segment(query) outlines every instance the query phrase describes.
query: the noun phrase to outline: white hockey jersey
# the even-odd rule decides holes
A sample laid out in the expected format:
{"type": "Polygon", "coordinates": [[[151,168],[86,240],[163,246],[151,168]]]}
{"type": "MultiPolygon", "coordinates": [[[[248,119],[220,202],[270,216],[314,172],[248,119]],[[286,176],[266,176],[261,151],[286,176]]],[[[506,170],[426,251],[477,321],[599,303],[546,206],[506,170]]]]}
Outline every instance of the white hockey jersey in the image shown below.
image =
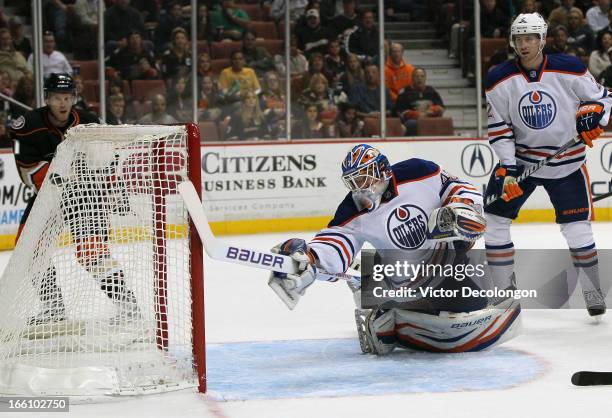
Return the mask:
{"type": "MultiPolygon", "coordinates": [[[[529,166],[553,153],[571,138],[576,136],[576,112],[581,102],[596,101],[604,104],[605,112],[601,125],[608,125],[612,101],[609,92],[597,82],[578,58],[563,54],[544,55],[544,61],[538,70],[527,71],[515,60],[508,61],[492,69],[487,75],[486,88],[488,119],[488,138],[502,164],[529,166]]],[[[582,165],[586,157],[584,144],[579,142],[535,173],[533,177],[548,178],[560,178],[569,175],[582,165]]]]}
{"type": "Polygon", "coordinates": [[[473,185],[447,173],[436,164],[430,161],[413,158],[391,166],[393,174],[387,189],[383,194],[380,207],[373,211],[359,210],[349,192],[339,206],[332,221],[309,242],[309,246],[323,269],[331,273],[341,273],[346,271],[365,242],[369,242],[375,249],[397,249],[409,251],[412,256],[406,258],[418,262],[426,259],[439,242],[426,237],[429,216],[433,210],[445,205],[454,197],[469,199],[477,205],[482,205],[482,195],[473,185]]]}

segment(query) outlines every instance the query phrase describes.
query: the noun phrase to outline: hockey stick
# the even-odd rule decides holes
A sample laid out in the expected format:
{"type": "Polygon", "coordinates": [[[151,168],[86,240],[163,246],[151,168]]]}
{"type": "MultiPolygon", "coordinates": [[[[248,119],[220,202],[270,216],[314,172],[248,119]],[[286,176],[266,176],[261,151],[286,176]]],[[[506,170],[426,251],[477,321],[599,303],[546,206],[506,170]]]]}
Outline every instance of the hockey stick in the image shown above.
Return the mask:
{"type": "MultiPolygon", "coordinates": [[[[516,178],[517,183],[520,183],[529,177],[534,173],[539,170],[545,165],[558,156],[574,145],[582,140],[580,136],[576,136],[568,141],[560,148],[554,153],[540,160],[534,165],[525,170],[520,176],[516,178]]],[[[485,207],[489,206],[494,203],[501,198],[501,195],[492,195],[488,197],[485,203],[485,207]]]]}
{"type": "MultiPolygon", "coordinates": [[[[178,190],[184,202],[201,239],[205,250],[209,257],[216,260],[239,264],[284,273],[294,274],[299,272],[296,261],[288,256],[270,252],[257,250],[239,245],[226,243],[216,238],[213,234],[201,202],[194,186],[191,182],[187,181],[178,185],[178,190]]],[[[360,272],[350,269],[345,273],[331,274],[317,268],[317,277],[323,280],[335,280],[340,279],[352,281],[361,281],[360,272]]]]}
{"type": "Polygon", "coordinates": [[[591,386],[608,385],[612,385],[612,372],[604,372],[582,371],[578,371],[572,375],[571,380],[572,384],[579,386],[591,386]]]}
{"type": "Polygon", "coordinates": [[[612,192],[610,192],[600,195],[597,196],[592,199],[594,203],[595,202],[596,202],[607,198],[611,196],[612,196],[612,192]]]}

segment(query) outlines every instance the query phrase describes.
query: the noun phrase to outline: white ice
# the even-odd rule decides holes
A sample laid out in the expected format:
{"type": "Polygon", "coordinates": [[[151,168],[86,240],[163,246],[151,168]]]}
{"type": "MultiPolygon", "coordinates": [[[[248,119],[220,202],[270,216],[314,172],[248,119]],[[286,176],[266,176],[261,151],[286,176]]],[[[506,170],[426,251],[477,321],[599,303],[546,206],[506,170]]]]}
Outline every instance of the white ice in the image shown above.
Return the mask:
{"type": "MultiPolygon", "coordinates": [[[[612,417],[612,387],[574,388],[570,382],[571,373],[578,370],[612,370],[612,316],[595,326],[584,310],[524,310],[523,315],[523,333],[503,346],[528,353],[540,359],[545,366],[543,374],[532,381],[505,390],[461,391],[446,393],[424,393],[375,396],[332,397],[224,402],[217,402],[209,396],[186,391],[137,398],[101,404],[71,405],[71,417],[175,417],[252,418],[373,417],[464,418],[507,417],[612,417]]],[[[206,258],[205,263],[206,297],[206,335],[208,343],[318,339],[356,338],[352,297],[343,283],[315,283],[294,311],[289,311],[267,286],[267,272],[237,265],[219,263],[206,258]]],[[[556,224],[524,224],[513,226],[513,238],[517,248],[567,248],[556,224]]],[[[309,238],[313,233],[295,233],[224,237],[227,241],[238,240],[242,245],[267,249],[290,236],[309,238]]],[[[594,223],[594,229],[599,249],[612,248],[612,223],[594,223]]],[[[11,253],[0,253],[0,263],[5,264],[11,253]]],[[[251,375],[251,385],[258,385],[258,375],[251,375]]],[[[45,416],[56,417],[61,414],[30,414],[37,417],[45,416]]],[[[269,359],[270,368],[274,367],[274,357],[269,359]]],[[[408,357],[404,366],[410,368],[408,357]]]]}

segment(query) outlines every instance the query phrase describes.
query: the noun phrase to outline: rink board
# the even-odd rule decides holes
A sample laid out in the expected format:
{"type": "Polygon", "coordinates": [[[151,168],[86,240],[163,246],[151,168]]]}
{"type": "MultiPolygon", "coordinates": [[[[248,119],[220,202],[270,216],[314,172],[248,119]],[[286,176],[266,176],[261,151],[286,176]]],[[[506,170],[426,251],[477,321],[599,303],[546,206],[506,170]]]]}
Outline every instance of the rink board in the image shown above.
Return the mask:
{"type": "MultiPolygon", "coordinates": [[[[306,230],[316,230],[327,224],[347,191],[340,180],[340,164],[347,151],[361,141],[354,140],[233,143],[203,145],[201,162],[204,205],[215,233],[228,234],[306,230]]],[[[368,138],[368,142],[381,149],[392,163],[410,158],[417,157],[434,161],[450,173],[470,181],[480,189],[484,189],[496,162],[495,154],[486,140],[473,138],[446,137],[384,140],[368,138]]],[[[20,180],[11,151],[4,151],[0,156],[0,249],[14,248],[14,241],[21,216],[32,193],[20,180]]],[[[594,196],[612,191],[612,138],[601,138],[587,153],[591,192],[594,196]]],[[[552,222],[554,217],[548,198],[542,189],[538,189],[525,204],[518,222],[552,222]]],[[[596,220],[612,220],[612,199],[606,199],[596,204],[596,220]]]]}

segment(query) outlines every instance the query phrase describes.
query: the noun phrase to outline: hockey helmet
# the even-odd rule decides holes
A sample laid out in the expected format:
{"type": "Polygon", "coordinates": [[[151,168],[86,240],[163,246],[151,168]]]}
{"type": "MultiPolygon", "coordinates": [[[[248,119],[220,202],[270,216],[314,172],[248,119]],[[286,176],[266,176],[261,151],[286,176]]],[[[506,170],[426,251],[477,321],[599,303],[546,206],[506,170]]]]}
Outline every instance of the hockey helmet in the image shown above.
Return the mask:
{"type": "Polygon", "coordinates": [[[546,43],[546,38],[548,27],[544,18],[538,13],[523,13],[525,14],[520,14],[516,17],[511,26],[509,43],[512,48],[516,49],[513,36],[527,34],[538,34],[540,37],[540,50],[543,49],[546,43]]]}
{"type": "Polygon", "coordinates": [[[368,188],[371,183],[368,179],[377,181],[389,179],[391,174],[388,159],[377,149],[367,144],[358,144],[352,148],[346,156],[342,164],[342,178],[345,185],[352,191],[360,190],[368,188]]]}
{"type": "Polygon", "coordinates": [[[50,92],[71,93],[75,93],[75,88],[74,81],[71,75],[67,73],[51,73],[44,83],[44,88],[45,94],[50,92]]]}

